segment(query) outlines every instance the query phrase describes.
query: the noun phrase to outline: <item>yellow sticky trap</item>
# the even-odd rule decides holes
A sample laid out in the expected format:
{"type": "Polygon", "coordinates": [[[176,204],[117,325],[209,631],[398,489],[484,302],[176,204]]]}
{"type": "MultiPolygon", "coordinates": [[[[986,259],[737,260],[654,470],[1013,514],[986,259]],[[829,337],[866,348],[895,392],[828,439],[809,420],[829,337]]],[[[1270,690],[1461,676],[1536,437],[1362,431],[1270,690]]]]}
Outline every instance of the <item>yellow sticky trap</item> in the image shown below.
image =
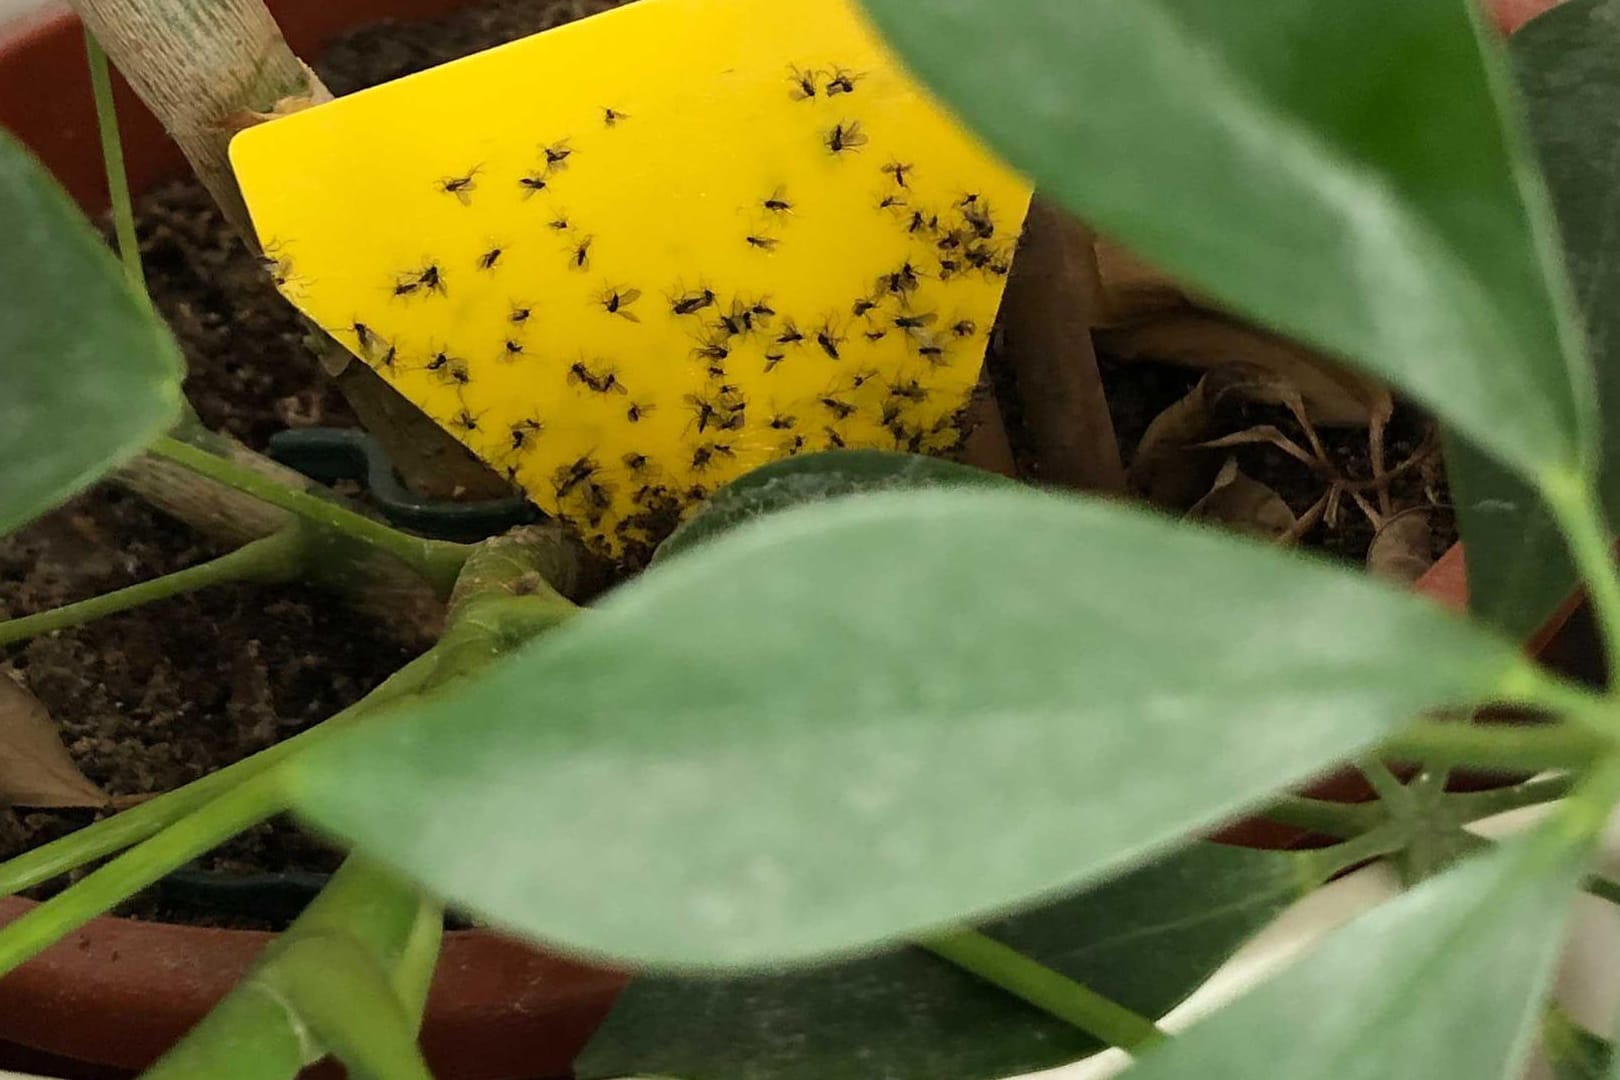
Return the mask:
{"type": "Polygon", "coordinates": [[[544,510],[569,519],[613,553],[657,542],[692,502],[745,470],[787,454],[839,446],[945,451],[959,439],[958,417],[977,378],[1031,190],[986,153],[904,74],[848,0],[646,0],[244,131],[231,142],[231,158],[282,293],[473,450],[519,483],[544,510]]]}

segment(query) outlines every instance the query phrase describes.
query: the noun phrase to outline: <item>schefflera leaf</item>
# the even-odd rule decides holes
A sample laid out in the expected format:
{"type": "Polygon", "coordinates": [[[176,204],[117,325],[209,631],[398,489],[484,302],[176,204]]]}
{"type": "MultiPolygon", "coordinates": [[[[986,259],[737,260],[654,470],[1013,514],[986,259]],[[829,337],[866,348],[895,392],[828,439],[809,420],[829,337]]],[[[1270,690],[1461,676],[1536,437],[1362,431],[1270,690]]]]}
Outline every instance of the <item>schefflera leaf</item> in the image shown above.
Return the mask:
{"type": "Polygon", "coordinates": [[[1529,480],[1566,487],[1589,467],[1595,433],[1592,386],[1544,188],[1521,135],[1498,46],[1469,0],[1064,0],[864,0],[879,27],[923,79],[1049,196],[1207,296],[1334,353],[1401,388],[1529,480]]]}
{"type": "Polygon", "coordinates": [[[1542,677],[1508,645],[1421,600],[1331,566],[1122,507],[1016,489],[866,495],[769,516],[654,570],[478,678],[331,740],[289,768],[290,793],[303,815],[499,925],[576,950],[672,969],[751,968],[845,953],[1080,887],[1363,748],[1424,707],[1521,697],[1542,677]]]}
{"type": "Polygon", "coordinates": [[[1537,1006],[1546,991],[1590,844],[1557,823],[1431,880],[1336,932],[1321,948],[1240,1001],[1154,1051],[1127,1074],[1133,1080],[1384,1080],[1393,1077],[1422,1077],[1426,1080],[1504,1080],[1519,1076],[1537,1006]]]}
{"type": "Polygon", "coordinates": [[[789,508],[853,494],[918,489],[934,487],[1001,486],[1015,483],[1007,477],[939,458],[916,454],[864,449],[828,451],[785,458],[750,471],[717,491],[660,546],[655,556],[659,561],[703,544],[749,520],[789,508]]]}
{"type": "Polygon", "coordinates": [[[8,134],[0,135],[0,307],[0,534],[17,526],[67,498],[129,456],[172,423],[179,414],[182,365],[178,348],[143,299],[130,290],[108,249],[44,168],[8,134]]]}
{"type": "MultiPolygon", "coordinates": [[[[725,978],[646,976],[634,979],[574,1066],[580,1080],[665,1074],[695,1080],[819,1080],[841,1074],[858,1058],[861,1074],[893,1080],[987,1080],[1057,1066],[1105,1049],[1096,1039],[920,948],[913,947],[816,969],[725,978]]],[[[1279,853],[1196,842],[1082,894],[983,926],[983,933],[1145,1016],[1161,1017],[1197,987],[1247,939],[1339,868],[1335,850],[1279,853]]]]}
{"type": "MultiPolygon", "coordinates": [[[[1601,490],[1611,523],[1620,519],[1620,306],[1614,299],[1620,292],[1620,202],[1612,196],[1620,181],[1620,161],[1612,150],[1620,136],[1620,0],[1568,0],[1525,25],[1510,41],[1509,48],[1527,105],[1531,131],[1552,193],[1578,298],[1589,329],[1602,423],[1601,490]]],[[[1452,438],[1446,448],[1447,473],[1468,551],[1471,606],[1476,615],[1510,634],[1523,637],[1535,629],[1571,591],[1577,578],[1553,519],[1532,489],[1462,438],[1452,438]]]]}

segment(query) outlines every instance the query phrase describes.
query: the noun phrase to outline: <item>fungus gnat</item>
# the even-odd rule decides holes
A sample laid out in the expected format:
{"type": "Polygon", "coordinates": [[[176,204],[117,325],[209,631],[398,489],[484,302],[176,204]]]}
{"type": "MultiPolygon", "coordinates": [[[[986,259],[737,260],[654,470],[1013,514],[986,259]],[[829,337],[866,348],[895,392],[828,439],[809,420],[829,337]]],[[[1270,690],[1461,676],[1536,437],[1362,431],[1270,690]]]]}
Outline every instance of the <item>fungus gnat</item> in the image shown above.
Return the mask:
{"type": "Polygon", "coordinates": [[[904,189],[910,188],[906,177],[914,170],[913,164],[896,161],[892,161],[882,166],[882,172],[891,176],[897,187],[904,189]]]}
{"type": "Polygon", "coordinates": [[[611,367],[599,372],[594,371],[582,360],[571,365],[568,372],[568,381],[586,387],[589,391],[600,394],[616,393],[623,394],[627,393],[627,389],[619,380],[616,372],[611,367]]]}
{"type": "Polygon", "coordinates": [[[544,425],[538,417],[521,419],[511,425],[509,429],[510,443],[509,452],[517,453],[532,449],[534,440],[544,432],[544,425]]]}
{"type": "Polygon", "coordinates": [[[838,122],[824,138],[824,144],[830,152],[836,155],[858,150],[866,145],[869,139],[862,129],[859,121],[838,122]]]}
{"type": "Polygon", "coordinates": [[[577,270],[584,271],[590,269],[590,251],[594,238],[586,235],[573,246],[570,258],[570,266],[577,270]]]}
{"type": "Polygon", "coordinates": [[[474,167],[465,174],[460,176],[442,177],[438,182],[438,187],[441,192],[454,196],[463,206],[469,206],[471,202],[471,195],[476,189],[476,179],[481,167],[474,167]]]}
{"type": "Polygon", "coordinates": [[[818,78],[822,73],[816,70],[807,70],[792,66],[789,73],[789,80],[792,85],[791,94],[794,100],[803,101],[816,98],[819,93],[818,78]]]}
{"type": "Polygon", "coordinates": [[[641,296],[641,290],[632,288],[624,288],[610,285],[597,295],[597,301],[608,314],[619,316],[633,322],[640,322],[639,316],[629,309],[641,296]]]}
{"type": "Polygon", "coordinates": [[[841,360],[840,347],[845,339],[840,329],[833,320],[829,318],[815,331],[815,338],[818,345],[827,356],[835,360],[841,360]]]}
{"type": "Polygon", "coordinates": [[[566,168],[569,159],[575,151],[570,147],[569,140],[564,139],[543,148],[542,149],[548,171],[559,171],[566,168]]]}
{"type": "Polygon", "coordinates": [[[857,407],[853,404],[842,400],[831,395],[825,395],[817,399],[818,403],[834,416],[836,420],[841,421],[847,419],[857,411],[857,407]]]}
{"type": "Polygon", "coordinates": [[[601,466],[588,454],[577,458],[574,462],[559,467],[553,474],[553,483],[554,491],[558,499],[564,498],[581,485],[591,481],[597,476],[601,466]]]}
{"type": "Polygon", "coordinates": [[[864,73],[852,72],[840,67],[836,67],[826,83],[826,93],[829,98],[845,94],[851,94],[855,92],[857,83],[865,77],[864,73]]]}
{"type": "Polygon", "coordinates": [[[671,299],[671,313],[677,316],[688,316],[714,305],[716,301],[716,294],[708,288],[701,288],[695,291],[683,293],[679,290],[671,299]]]}
{"type": "Polygon", "coordinates": [[[920,330],[934,323],[937,319],[937,315],[933,313],[895,315],[893,323],[896,328],[911,331],[920,330]]]}

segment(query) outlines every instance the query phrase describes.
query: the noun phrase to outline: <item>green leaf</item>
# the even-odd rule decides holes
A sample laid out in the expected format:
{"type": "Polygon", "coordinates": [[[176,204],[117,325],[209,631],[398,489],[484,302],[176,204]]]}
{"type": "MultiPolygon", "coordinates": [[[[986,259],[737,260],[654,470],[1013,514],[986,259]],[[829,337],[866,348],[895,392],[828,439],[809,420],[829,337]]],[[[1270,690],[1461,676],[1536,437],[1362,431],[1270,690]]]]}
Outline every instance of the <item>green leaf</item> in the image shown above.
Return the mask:
{"type": "MultiPolygon", "coordinates": [[[[1571,274],[1588,330],[1597,377],[1602,436],[1601,493],[1610,521],[1620,520],[1620,304],[1620,249],[1614,241],[1620,234],[1620,161],[1612,150],[1620,136],[1620,3],[1615,0],[1570,0],[1526,25],[1509,43],[1529,113],[1530,125],[1560,221],[1571,274]]],[[[1577,576],[1549,512],[1529,487],[1461,439],[1452,438],[1446,452],[1447,471],[1468,551],[1471,605],[1476,615],[1518,638],[1532,632],[1573,589],[1577,576]]]]}
{"type": "Polygon", "coordinates": [[[0,131],[0,329],[0,533],[4,533],[67,498],[129,456],[179,416],[182,366],[177,347],[142,298],[131,292],[110,252],[42,166],[8,135],[0,131]]]}
{"type": "Polygon", "coordinates": [[[833,450],[782,459],[753,470],[718,491],[659,547],[655,562],[706,542],[755,517],[796,506],[852,494],[940,487],[1012,484],[1007,477],[937,458],[880,450],[833,450]]]}
{"type": "Polygon", "coordinates": [[[1084,885],[1367,746],[1425,706],[1522,696],[1541,678],[1515,650],[1422,600],[1335,567],[1124,507],[1011,488],[867,495],[769,516],[646,574],[582,617],[442,694],[336,736],[289,764],[289,793],[307,817],[498,924],[575,949],[683,969],[757,966],[851,951],[1084,885]]]}
{"type": "Polygon", "coordinates": [[[1517,1075],[1540,1000],[1548,987],[1574,892],[1578,887],[1589,844],[1555,825],[1430,880],[1330,936],[1322,947],[1246,997],[1151,1053],[1129,1073],[1132,1080],[1382,1080],[1393,1077],[1420,1077],[1424,1080],[1506,1080],[1517,1075]]]}
{"type": "Polygon", "coordinates": [[[879,26],[922,77],[1049,196],[1183,281],[1226,305],[1354,362],[1406,391],[1530,480],[1564,482],[1587,466],[1595,436],[1591,384],[1542,186],[1517,131],[1497,46],[1469,0],[935,0],[864,0],[879,26]]]}
{"type": "MultiPolygon", "coordinates": [[[[1096,1040],[921,949],[907,949],[808,971],[726,979],[647,976],[633,981],[574,1067],[581,1080],[643,1074],[677,1075],[692,1080],[820,1080],[841,1073],[858,1047],[862,1075],[898,1080],[980,1080],[1053,1067],[1103,1049],[1096,1040]]],[[[1252,935],[1318,883],[1321,853],[1265,852],[1204,843],[1189,846],[1083,894],[984,926],[987,935],[1145,1016],[1161,1016],[1180,1002],[1252,935]]]]}

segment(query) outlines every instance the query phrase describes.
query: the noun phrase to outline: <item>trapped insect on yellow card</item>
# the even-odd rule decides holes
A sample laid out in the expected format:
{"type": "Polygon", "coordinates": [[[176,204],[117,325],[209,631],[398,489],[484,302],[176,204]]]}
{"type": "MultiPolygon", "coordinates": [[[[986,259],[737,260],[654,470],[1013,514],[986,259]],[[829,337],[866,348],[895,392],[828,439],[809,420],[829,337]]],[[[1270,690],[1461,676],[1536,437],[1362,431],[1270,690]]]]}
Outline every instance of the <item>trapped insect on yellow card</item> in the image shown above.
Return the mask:
{"type": "Polygon", "coordinates": [[[783,455],[838,446],[941,451],[958,439],[957,416],[976,380],[1030,194],[1025,182],[986,153],[903,71],[847,0],[644,0],[640,2],[261,125],[238,135],[230,152],[258,233],[283,294],[483,458],[518,482],[544,510],[567,518],[612,552],[656,541],[690,503],[746,469],[783,455]]]}

